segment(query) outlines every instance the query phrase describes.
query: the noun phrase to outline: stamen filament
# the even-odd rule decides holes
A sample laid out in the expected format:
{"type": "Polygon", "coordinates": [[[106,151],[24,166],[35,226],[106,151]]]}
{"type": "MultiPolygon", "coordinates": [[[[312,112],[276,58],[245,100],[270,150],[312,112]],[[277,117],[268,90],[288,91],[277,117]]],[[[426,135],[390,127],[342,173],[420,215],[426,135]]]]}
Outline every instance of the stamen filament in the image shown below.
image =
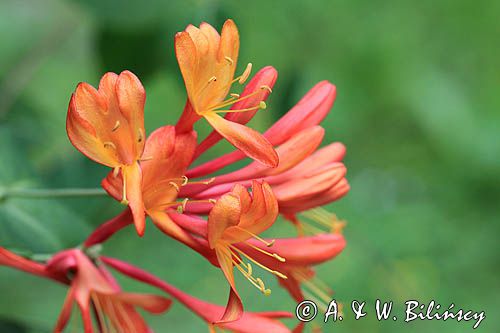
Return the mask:
{"type": "Polygon", "coordinates": [[[275,240],[273,240],[270,242],[268,242],[262,238],[255,234],[249,231],[248,230],[238,226],[234,226],[238,229],[250,235],[254,238],[263,243],[268,247],[271,247],[275,242],[275,240]]]}
{"type": "Polygon", "coordinates": [[[231,249],[237,252],[245,257],[249,260],[263,269],[281,278],[286,279],[287,279],[287,276],[277,271],[275,271],[260,263],[236,247],[232,245],[229,245],[230,249],[231,249]]]}
{"type": "MultiPolygon", "coordinates": [[[[260,88],[251,93],[242,97],[241,98],[239,94],[230,94],[231,98],[220,103],[214,106],[209,108],[209,110],[215,111],[216,110],[224,107],[229,106],[238,102],[245,100],[254,96],[257,94],[261,93],[261,92],[260,88]],[[235,96],[232,95],[236,95],[239,96],[235,99],[234,100],[235,96]]],[[[261,89],[263,89],[262,86],[261,89]]]]}
{"type": "Polygon", "coordinates": [[[264,250],[248,242],[243,242],[252,248],[264,254],[274,258],[281,262],[286,262],[286,259],[282,257],[275,253],[271,253],[264,250]]]}
{"type": "Polygon", "coordinates": [[[123,186],[122,190],[123,190],[122,194],[122,198],[121,203],[124,205],[128,205],[127,192],[127,187],[126,176],[125,178],[123,174],[122,180],[123,178],[123,186]]]}
{"type": "Polygon", "coordinates": [[[96,309],[96,316],[103,333],[108,333],[108,324],[105,318],[104,312],[101,305],[99,301],[99,297],[92,292],[91,293],[91,298],[96,309]]]}

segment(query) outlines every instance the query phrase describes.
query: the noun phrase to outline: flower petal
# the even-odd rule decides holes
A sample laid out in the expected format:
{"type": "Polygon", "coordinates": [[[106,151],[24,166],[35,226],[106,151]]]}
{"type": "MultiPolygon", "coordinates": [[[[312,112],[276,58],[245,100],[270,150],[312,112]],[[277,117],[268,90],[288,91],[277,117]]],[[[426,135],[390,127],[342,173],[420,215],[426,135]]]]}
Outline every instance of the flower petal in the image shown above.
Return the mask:
{"type": "Polygon", "coordinates": [[[136,230],[139,236],[143,236],[145,229],[145,209],[142,196],[142,190],[141,186],[142,178],[142,172],[138,162],[130,166],[122,166],[122,174],[126,184],[126,194],[129,206],[132,212],[133,217],[136,230]]]}
{"type": "Polygon", "coordinates": [[[138,306],[151,313],[155,314],[159,314],[165,312],[169,308],[172,303],[172,301],[164,297],[156,295],[151,294],[133,293],[120,292],[111,296],[114,300],[126,303],[134,306],[138,306]]]}
{"type": "Polygon", "coordinates": [[[239,198],[230,193],[219,198],[210,212],[208,219],[208,241],[211,248],[215,248],[217,241],[221,239],[225,230],[229,227],[237,225],[240,219],[241,213],[241,207],[239,198]]]}
{"type": "Polygon", "coordinates": [[[279,161],[278,156],[272,145],[258,132],[243,125],[229,121],[214,113],[208,113],[203,116],[214,128],[220,134],[233,145],[251,158],[271,167],[276,167],[279,161]]]}
{"type": "Polygon", "coordinates": [[[243,305],[240,297],[236,289],[234,280],[233,269],[233,264],[231,260],[231,255],[228,249],[224,247],[216,247],[215,251],[221,268],[224,274],[230,285],[230,291],[225,311],[221,318],[215,323],[221,323],[230,322],[239,319],[243,313],[243,305]]]}
{"type": "Polygon", "coordinates": [[[130,135],[134,140],[138,151],[136,152],[135,156],[140,156],[143,152],[145,140],[144,119],[144,108],[146,96],[144,88],[138,78],[131,71],[123,71],[119,75],[115,86],[119,109],[128,122],[129,127],[131,131],[130,135]]]}

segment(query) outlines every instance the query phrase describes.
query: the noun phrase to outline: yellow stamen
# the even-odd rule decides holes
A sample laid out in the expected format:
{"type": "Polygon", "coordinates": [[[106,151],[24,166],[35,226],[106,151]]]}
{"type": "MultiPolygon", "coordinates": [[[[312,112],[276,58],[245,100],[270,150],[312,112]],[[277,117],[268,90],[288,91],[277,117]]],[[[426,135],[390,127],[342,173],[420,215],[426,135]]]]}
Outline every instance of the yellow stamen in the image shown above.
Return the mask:
{"type": "Polygon", "coordinates": [[[148,161],[153,160],[154,157],[152,156],[148,156],[150,157],[143,157],[138,161],[144,162],[148,161]]]}
{"type": "Polygon", "coordinates": [[[235,227],[244,232],[252,236],[252,238],[254,238],[263,243],[268,247],[271,247],[275,242],[275,240],[273,240],[270,242],[267,241],[255,234],[251,232],[244,228],[238,227],[240,226],[235,226],[235,227]]]}
{"type": "Polygon", "coordinates": [[[118,166],[116,167],[114,167],[113,172],[113,176],[116,178],[118,175],[120,171],[120,167],[118,166]]]}
{"type": "Polygon", "coordinates": [[[234,93],[230,93],[230,96],[237,99],[238,98],[240,98],[240,94],[234,93]]]}
{"type": "Polygon", "coordinates": [[[208,107],[209,111],[216,111],[224,107],[230,106],[238,102],[240,102],[247,99],[252,97],[262,92],[261,90],[266,88],[262,88],[263,86],[261,88],[256,90],[242,97],[241,98],[239,94],[230,94],[231,98],[227,99],[212,107],[208,107]],[[232,95],[237,95],[238,97],[234,96],[232,95]]]}
{"type": "Polygon", "coordinates": [[[225,59],[230,63],[228,64],[233,65],[234,63],[233,59],[228,56],[225,56],[225,59]]]}
{"type": "Polygon", "coordinates": [[[287,279],[287,276],[277,271],[273,270],[262,264],[257,261],[251,257],[241,250],[236,247],[232,245],[228,245],[230,249],[235,251],[241,255],[242,255],[255,264],[274,275],[275,275],[283,279],[287,279]]]}
{"type": "Polygon", "coordinates": [[[304,223],[303,227],[309,229],[310,232],[315,233],[323,233],[327,232],[338,233],[342,233],[344,226],[345,228],[346,222],[339,219],[336,215],[325,210],[320,208],[316,208],[303,213],[304,216],[310,221],[315,223],[321,227],[325,227],[329,230],[326,231],[304,223]]]}
{"type": "Polygon", "coordinates": [[[286,262],[286,259],[282,257],[275,253],[271,253],[264,250],[248,242],[243,242],[246,244],[257,251],[274,258],[281,262],[286,262]]]}
{"type": "Polygon", "coordinates": [[[176,190],[178,192],[180,192],[180,188],[179,187],[175,182],[171,181],[168,183],[173,186],[176,190]]]}
{"type": "Polygon", "coordinates": [[[112,132],[115,132],[120,126],[120,122],[121,121],[117,120],[113,128],[112,127],[112,132]]]}
{"type": "Polygon", "coordinates": [[[267,85],[263,85],[259,88],[265,90],[266,90],[270,93],[272,93],[272,89],[267,85]]]}
{"type": "Polygon", "coordinates": [[[252,68],[252,63],[248,63],[246,68],[241,76],[240,76],[238,80],[239,84],[243,84],[247,80],[250,75],[252,68]]]}
{"type": "Polygon", "coordinates": [[[140,143],[142,142],[144,138],[144,133],[143,135],[142,129],[139,128],[138,131],[138,142],[140,143]]]}
{"type": "Polygon", "coordinates": [[[107,141],[108,142],[104,142],[103,144],[105,148],[111,148],[116,150],[116,146],[113,142],[107,141]]]}
{"type": "Polygon", "coordinates": [[[121,204],[126,205],[128,205],[127,192],[127,188],[126,177],[122,177],[123,181],[122,196],[121,204]]]}

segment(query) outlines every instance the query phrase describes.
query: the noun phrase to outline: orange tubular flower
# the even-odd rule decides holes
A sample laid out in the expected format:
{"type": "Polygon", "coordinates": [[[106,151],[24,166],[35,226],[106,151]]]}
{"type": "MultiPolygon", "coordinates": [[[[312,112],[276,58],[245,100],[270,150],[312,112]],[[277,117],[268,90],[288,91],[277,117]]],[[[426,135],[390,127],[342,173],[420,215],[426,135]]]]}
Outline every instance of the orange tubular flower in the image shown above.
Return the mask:
{"type": "Polygon", "coordinates": [[[192,128],[192,124],[198,117],[204,117],[219,134],[248,156],[268,166],[275,167],[278,163],[278,157],[271,144],[259,133],[239,123],[224,119],[218,113],[231,112],[250,112],[265,108],[266,104],[262,100],[255,105],[241,109],[225,109],[232,105],[257,94],[262,94],[262,90],[271,90],[270,86],[264,85],[252,94],[242,97],[233,93],[226,99],[234,82],[238,82],[242,85],[250,75],[251,63],[247,66],[243,74],[234,79],[239,49],[239,36],[237,28],[232,20],[226,20],[220,35],[210,24],[202,23],[199,28],[189,25],[186,29],[175,36],[175,48],[178,61],[186,86],[189,101],[178,125],[179,129],[192,128]]]}
{"type": "MultiPolygon", "coordinates": [[[[264,282],[259,278],[255,278],[252,274],[252,265],[242,260],[245,258],[262,268],[278,276],[287,278],[279,272],[269,269],[238,248],[235,244],[244,243],[253,238],[261,241],[267,246],[272,246],[272,242],[266,242],[257,235],[270,227],[274,222],[278,214],[278,206],[269,184],[253,181],[251,197],[246,188],[240,185],[236,185],[231,192],[226,194],[219,198],[208,216],[207,230],[208,234],[207,238],[210,248],[215,250],[220,267],[230,285],[230,295],[226,310],[220,322],[228,322],[239,318],[242,312],[241,300],[236,290],[233,272],[233,267],[237,268],[253,285],[266,295],[270,295],[271,291],[265,287],[264,282]]],[[[261,252],[276,260],[281,261],[286,260],[276,255],[263,250],[261,252]]]]}
{"type": "Polygon", "coordinates": [[[171,301],[163,297],[154,295],[129,293],[121,292],[109,273],[103,266],[99,270],[81,250],[68,250],[58,253],[47,265],[48,270],[58,274],[69,274],[73,275],[70,288],[61,313],[55,328],[54,332],[62,332],[70,320],[73,305],[75,301],[81,312],[85,333],[90,333],[94,332],[91,314],[92,309],[96,315],[99,332],[107,332],[111,331],[124,332],[147,333],[151,332],[141,315],[135,309],[136,305],[152,313],[158,314],[164,312],[169,308],[171,301]]]}
{"type": "MultiPolygon", "coordinates": [[[[174,126],[164,126],[156,130],[147,138],[141,165],[143,177],[141,189],[141,195],[144,201],[144,211],[162,231],[189,246],[196,249],[198,245],[195,240],[170,219],[167,212],[170,208],[182,209],[188,201],[176,201],[181,187],[191,183],[184,175],[192,159],[196,145],[196,133],[193,131],[177,134],[174,126]]],[[[122,186],[122,179],[110,172],[102,183],[103,188],[112,196],[118,200],[122,186]]],[[[207,182],[193,182],[202,184],[207,182]]]]}
{"type": "Polygon", "coordinates": [[[141,180],[142,176],[139,161],[143,151],[145,138],[144,115],[145,91],[139,79],[129,71],[125,71],[118,75],[109,72],[103,76],[100,82],[98,90],[86,83],[80,83],[73,94],[70,101],[67,118],[67,133],[70,140],[77,149],[92,160],[114,169],[115,175],[121,174],[124,181],[121,190],[120,200],[125,204],[129,205],[133,213],[135,225],[139,235],[144,234],[145,220],[143,202],[141,194],[141,180]]]}

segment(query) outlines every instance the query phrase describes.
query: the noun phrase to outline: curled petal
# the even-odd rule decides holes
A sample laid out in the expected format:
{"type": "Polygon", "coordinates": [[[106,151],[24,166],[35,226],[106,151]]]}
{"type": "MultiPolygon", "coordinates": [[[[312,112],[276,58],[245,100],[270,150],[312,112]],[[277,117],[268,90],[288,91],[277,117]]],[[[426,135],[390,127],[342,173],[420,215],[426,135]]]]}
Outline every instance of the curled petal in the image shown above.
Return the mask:
{"type": "Polygon", "coordinates": [[[145,209],[142,196],[142,189],[141,185],[142,177],[142,172],[140,166],[136,163],[130,166],[122,167],[122,174],[126,184],[126,197],[128,201],[128,204],[132,212],[133,217],[136,230],[139,236],[143,236],[145,229],[145,209]]]}
{"type": "Polygon", "coordinates": [[[279,161],[278,156],[272,145],[258,132],[243,125],[229,121],[214,113],[203,115],[214,128],[220,134],[233,145],[248,156],[270,167],[276,167],[279,161]]]}
{"type": "Polygon", "coordinates": [[[230,193],[221,197],[216,203],[210,212],[208,219],[208,239],[211,249],[215,248],[216,243],[221,239],[225,230],[230,227],[238,224],[241,214],[241,207],[239,198],[230,193]]]}

